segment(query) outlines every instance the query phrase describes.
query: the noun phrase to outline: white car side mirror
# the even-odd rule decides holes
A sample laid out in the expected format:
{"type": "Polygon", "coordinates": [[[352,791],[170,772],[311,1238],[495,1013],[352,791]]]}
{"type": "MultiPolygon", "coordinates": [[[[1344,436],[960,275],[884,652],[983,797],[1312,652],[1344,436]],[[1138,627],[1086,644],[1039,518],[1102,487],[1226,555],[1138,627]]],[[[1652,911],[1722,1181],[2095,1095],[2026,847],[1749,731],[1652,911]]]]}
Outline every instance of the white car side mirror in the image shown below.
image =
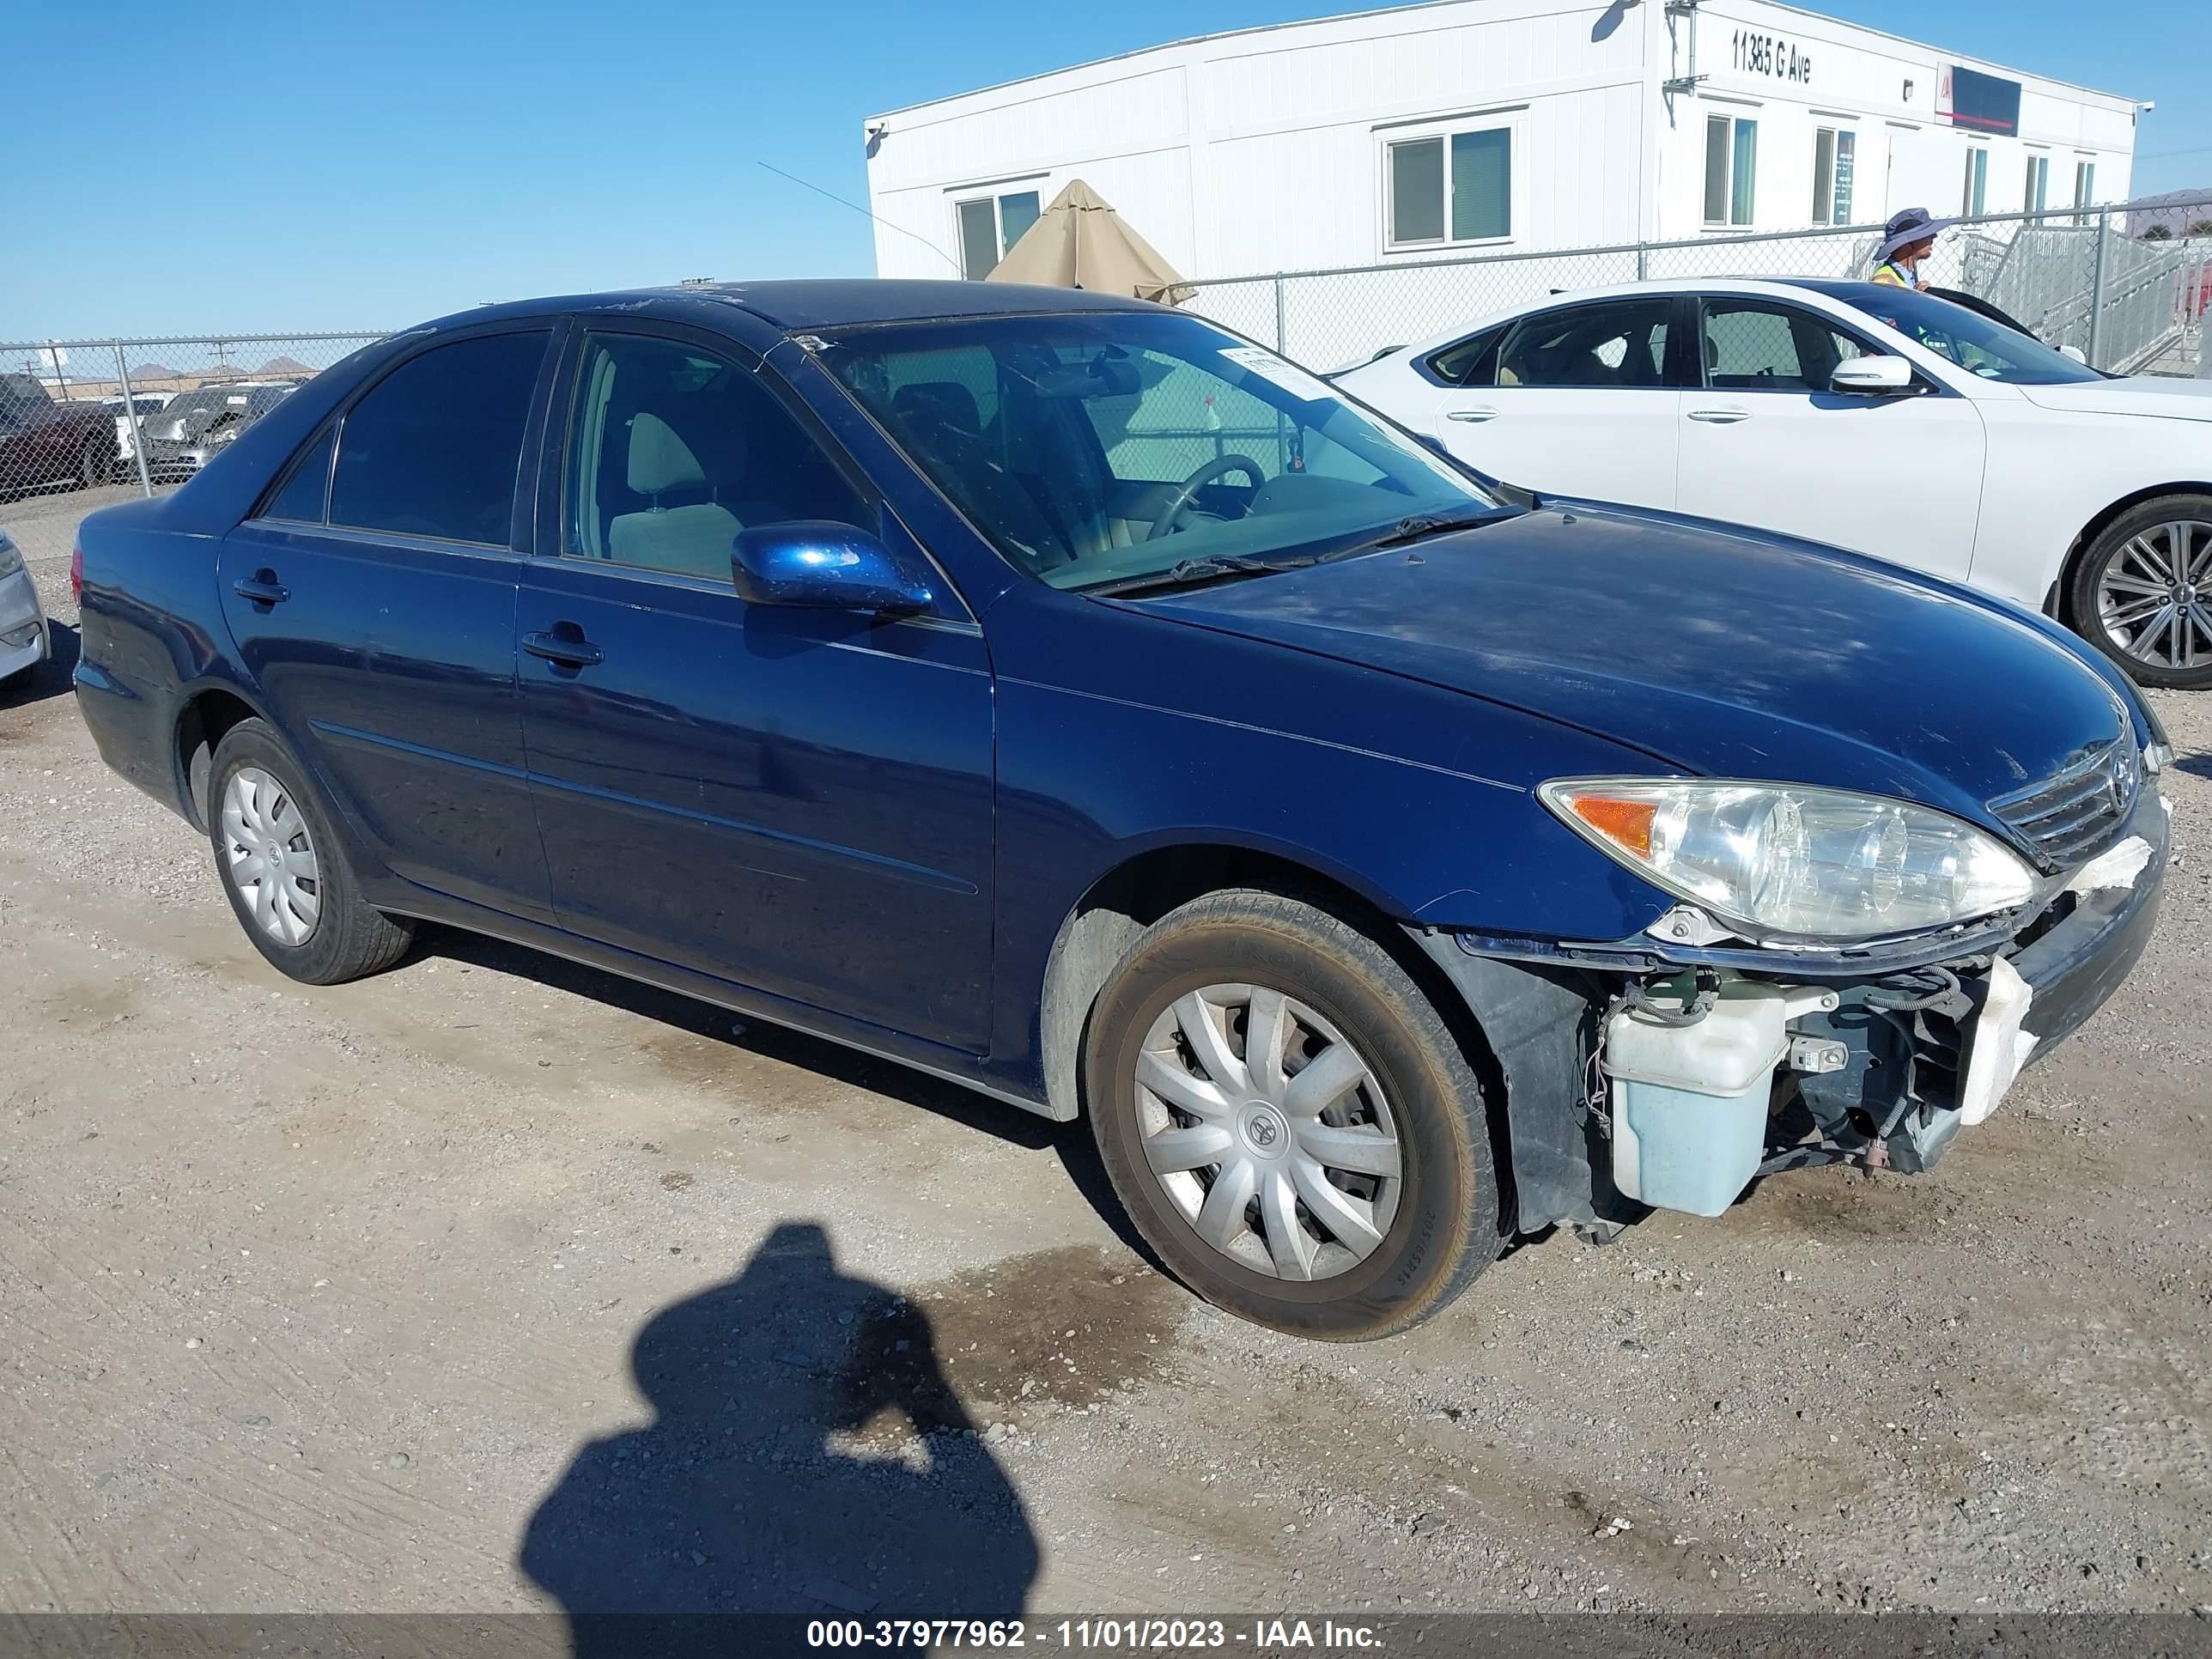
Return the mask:
{"type": "Polygon", "coordinates": [[[1871,355],[1848,359],[1837,366],[1832,376],[1831,390],[1840,394],[1877,397],[1905,394],[1915,389],[1915,372],[1910,362],[1896,356],[1871,355]]]}
{"type": "Polygon", "coordinates": [[[2060,354],[2077,364],[2087,366],[2088,361],[2085,352],[2076,346],[2068,344],[2058,347],[2060,354]]]}

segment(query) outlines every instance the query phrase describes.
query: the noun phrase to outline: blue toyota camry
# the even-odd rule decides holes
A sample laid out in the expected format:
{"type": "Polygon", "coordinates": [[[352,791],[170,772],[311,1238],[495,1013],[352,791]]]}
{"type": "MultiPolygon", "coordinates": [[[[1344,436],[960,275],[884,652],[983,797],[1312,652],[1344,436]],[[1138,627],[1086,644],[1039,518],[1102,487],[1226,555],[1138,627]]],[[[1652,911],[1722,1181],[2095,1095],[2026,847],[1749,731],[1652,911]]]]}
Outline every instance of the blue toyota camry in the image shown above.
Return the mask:
{"type": "Polygon", "coordinates": [[[1121,1202],[1158,1255],[1199,1293],[1274,1328],[1335,1340],[1387,1334],[1443,1306],[1518,1232],[1723,1209],[1760,1176],[1821,1160],[1920,1171],[2120,985],[2150,934],[2166,855],[2163,734],[2116,668],[2047,620],[1870,561],[1729,526],[1492,487],[1274,354],[1174,310],[1055,289],[870,281],[750,284],[550,300],[476,310],[380,341],[291,395],[177,494],[97,513],[82,530],[80,708],[107,763],[202,830],[245,933],[282,973],[327,984],[392,964],[423,921],[493,933],[878,1053],[1092,1131],[1121,1202]]]}

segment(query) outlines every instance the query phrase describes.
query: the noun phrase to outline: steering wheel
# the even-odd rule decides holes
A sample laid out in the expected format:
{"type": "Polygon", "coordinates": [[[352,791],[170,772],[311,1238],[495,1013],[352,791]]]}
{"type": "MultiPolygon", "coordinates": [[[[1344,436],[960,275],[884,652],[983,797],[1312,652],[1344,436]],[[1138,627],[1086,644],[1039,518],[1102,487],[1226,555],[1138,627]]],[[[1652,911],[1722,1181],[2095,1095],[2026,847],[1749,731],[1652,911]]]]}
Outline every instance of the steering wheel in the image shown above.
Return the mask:
{"type": "Polygon", "coordinates": [[[1206,462],[1189,475],[1179,486],[1153,524],[1146,539],[1157,539],[1181,529],[1182,518],[1191,507],[1197,490],[1205,484],[1231,472],[1242,472],[1257,490],[1266,481],[1255,460],[1239,455],[1226,453],[1206,462]]]}

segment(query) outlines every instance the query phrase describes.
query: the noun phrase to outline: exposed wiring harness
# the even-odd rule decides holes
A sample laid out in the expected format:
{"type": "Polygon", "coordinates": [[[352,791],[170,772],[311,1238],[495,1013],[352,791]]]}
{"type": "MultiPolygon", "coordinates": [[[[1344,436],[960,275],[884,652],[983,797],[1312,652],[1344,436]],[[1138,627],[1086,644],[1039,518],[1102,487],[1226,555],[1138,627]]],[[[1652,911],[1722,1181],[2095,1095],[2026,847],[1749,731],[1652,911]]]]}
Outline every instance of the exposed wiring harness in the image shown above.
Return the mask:
{"type": "Polygon", "coordinates": [[[1959,975],[1946,966],[1930,966],[1900,974],[1883,984],[1868,988],[1863,994],[1865,1004],[1873,1010],[1907,1012],[1953,1005],[1954,1000],[1965,998],[1959,975]]]}
{"type": "Polygon", "coordinates": [[[1721,981],[1717,969],[1701,967],[1695,970],[1694,992],[1687,1004],[1678,1010],[1665,1007],[1653,999],[1642,983],[1631,979],[1624,986],[1616,1006],[1643,1023],[1667,1028],[1684,1028],[1699,1024],[1717,1003],[1721,981]]]}

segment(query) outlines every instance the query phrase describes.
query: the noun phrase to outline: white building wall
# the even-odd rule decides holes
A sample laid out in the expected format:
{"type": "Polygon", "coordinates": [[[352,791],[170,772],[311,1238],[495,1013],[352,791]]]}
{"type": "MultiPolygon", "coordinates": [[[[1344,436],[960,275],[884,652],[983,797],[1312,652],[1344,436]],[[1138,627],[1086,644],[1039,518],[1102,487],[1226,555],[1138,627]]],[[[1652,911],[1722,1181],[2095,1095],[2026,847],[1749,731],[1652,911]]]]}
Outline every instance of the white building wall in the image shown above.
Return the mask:
{"type": "MultiPolygon", "coordinates": [[[[2094,203],[2124,201],[2130,179],[2136,110],[2130,100],[2023,76],[1976,58],[1904,41],[1764,0],[1709,0],[1697,13],[1698,74],[1705,77],[1693,93],[1667,96],[1661,139],[1661,222],[1665,237],[1692,237],[1709,230],[1704,211],[1705,124],[1712,112],[1750,117],[1759,122],[1758,206],[1753,229],[1783,231],[1812,222],[1815,135],[1821,127],[1855,134],[1857,154],[1850,221],[1876,225],[1905,207],[1922,206],[1943,217],[1964,211],[1966,153],[1976,147],[1989,151],[1983,210],[1990,214],[2023,211],[2030,155],[2048,157],[2047,209],[2073,205],[2076,161],[2094,162],[2094,203]],[[2019,133],[2008,137],[1955,126],[1938,108],[1947,71],[1961,65],[2021,85],[2019,133]]],[[[1689,19],[1669,19],[1667,76],[1689,74],[1689,19]]]]}
{"type": "Polygon", "coordinates": [[[2135,130],[2129,100],[2036,79],[1765,0],[1707,0],[1696,15],[1698,85],[1669,92],[1662,83],[1688,73],[1689,22],[1656,0],[1443,0],[1434,3],[1189,40],[873,118],[881,132],[868,167],[880,275],[943,276],[957,270],[957,203],[969,198],[1033,188],[1045,202],[1073,178],[1084,178],[1186,275],[1214,277],[1593,246],[1723,231],[1798,229],[1811,222],[1815,133],[1825,125],[1856,135],[1852,221],[1875,223],[1905,205],[1958,213],[1970,135],[1938,113],[1946,68],[1960,62],[2022,84],[2019,135],[1971,137],[1990,149],[1987,210],[2019,211],[2031,153],[2049,156],[2048,205],[2071,205],[2077,161],[2094,161],[2096,201],[2125,199],[2135,130]],[[1500,124],[1512,129],[1512,225],[1504,240],[1392,250],[1387,244],[1385,146],[1408,137],[1500,124]],[[1707,226],[1704,211],[1706,118],[1721,111],[1759,123],[1755,209],[1750,226],[1707,226]]]}

